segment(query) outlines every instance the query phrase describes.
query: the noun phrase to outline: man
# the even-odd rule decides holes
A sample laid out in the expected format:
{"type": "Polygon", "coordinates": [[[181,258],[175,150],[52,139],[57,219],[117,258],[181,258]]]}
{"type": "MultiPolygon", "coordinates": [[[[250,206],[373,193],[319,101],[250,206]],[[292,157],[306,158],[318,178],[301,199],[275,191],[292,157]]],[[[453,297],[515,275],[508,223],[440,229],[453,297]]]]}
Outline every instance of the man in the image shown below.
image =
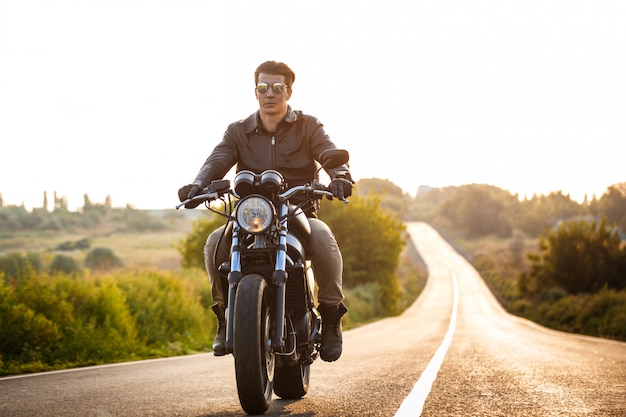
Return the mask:
{"type": "MultiPolygon", "coordinates": [[[[248,170],[258,173],[268,169],[274,169],[280,172],[290,186],[301,185],[311,181],[314,177],[320,155],[325,149],[336,148],[318,120],[299,111],[293,111],[287,103],[291,96],[295,73],[283,62],[268,61],[261,64],[255,71],[255,94],[259,104],[259,110],[245,119],[231,124],[227,129],[221,142],[214,148],[192,183],[181,188],[178,193],[181,201],[199,194],[213,180],[222,179],[233,166],[237,164],[237,171],[248,170]]],[[[322,338],[320,356],[324,361],[335,361],[341,356],[342,348],[341,317],[348,311],[343,303],[342,282],[342,257],[333,233],[325,223],[316,218],[315,207],[311,207],[306,210],[311,226],[312,233],[309,245],[309,252],[318,286],[319,311],[322,317],[322,338]]],[[[228,260],[228,244],[219,244],[223,230],[223,226],[208,237],[204,250],[206,268],[211,282],[212,294],[215,304],[213,308],[218,320],[218,328],[213,347],[215,356],[225,355],[225,298],[217,267],[228,260]]],[[[351,195],[353,182],[346,166],[327,171],[331,178],[330,187],[334,196],[341,199],[351,195]]]]}

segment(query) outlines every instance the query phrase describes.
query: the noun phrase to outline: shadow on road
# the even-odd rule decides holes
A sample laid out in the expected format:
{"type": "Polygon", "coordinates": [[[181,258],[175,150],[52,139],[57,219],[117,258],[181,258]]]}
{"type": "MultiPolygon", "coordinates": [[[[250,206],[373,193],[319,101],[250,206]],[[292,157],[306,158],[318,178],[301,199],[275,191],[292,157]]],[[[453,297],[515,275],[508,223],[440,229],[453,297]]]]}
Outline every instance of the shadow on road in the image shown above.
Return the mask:
{"type": "MultiPolygon", "coordinates": [[[[317,412],[295,413],[287,408],[291,405],[301,400],[290,400],[274,399],[268,411],[262,416],[267,417],[312,417],[316,416],[317,412]]],[[[245,411],[241,410],[238,412],[226,411],[199,415],[195,417],[222,417],[245,416],[249,415],[245,411]]]]}

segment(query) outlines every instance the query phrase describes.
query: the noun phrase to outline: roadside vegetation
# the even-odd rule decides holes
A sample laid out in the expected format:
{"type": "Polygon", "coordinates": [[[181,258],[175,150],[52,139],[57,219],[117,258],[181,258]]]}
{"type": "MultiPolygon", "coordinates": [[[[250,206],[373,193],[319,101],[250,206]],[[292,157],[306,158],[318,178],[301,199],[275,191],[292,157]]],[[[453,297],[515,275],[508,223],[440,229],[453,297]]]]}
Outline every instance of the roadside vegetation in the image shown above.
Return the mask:
{"type": "Polygon", "coordinates": [[[560,192],[523,199],[495,187],[477,184],[431,190],[417,196],[405,204],[411,208],[406,211],[405,219],[425,221],[437,228],[477,269],[502,305],[510,312],[554,329],[626,341],[626,183],[612,185],[599,199],[594,197],[579,204],[560,192]]]}
{"type": "MultiPolygon", "coordinates": [[[[65,199],[55,196],[51,211],[45,194],[43,207],[28,211],[24,207],[4,205],[0,195],[0,374],[30,372],[209,351],[215,329],[209,285],[203,265],[202,250],[206,236],[223,221],[204,210],[166,210],[154,213],[131,208],[113,209],[108,198],[104,204],[92,203],[86,194],[83,208],[75,212],[68,211],[65,199]]],[[[342,249],[345,264],[344,285],[349,312],[344,323],[348,328],[401,312],[413,302],[425,285],[427,274],[418,254],[407,239],[404,221],[424,221],[436,227],[479,271],[500,302],[508,311],[556,329],[622,340],[626,340],[626,252],[623,232],[626,228],[626,184],[613,185],[601,197],[578,203],[559,192],[522,200],[504,190],[482,184],[421,191],[412,198],[387,180],[361,179],[348,206],[336,201],[323,201],[320,215],[332,228],[342,249]]]]}
{"type": "MultiPolygon", "coordinates": [[[[85,195],[86,206],[78,212],[70,212],[59,198],[54,210],[38,209],[28,211],[21,207],[0,205],[0,375],[49,370],[210,351],[216,326],[209,286],[202,257],[204,241],[209,233],[224,222],[204,209],[151,213],[131,208],[115,209],[108,204],[92,204],[85,195]]],[[[332,228],[336,227],[346,266],[345,284],[346,302],[350,310],[345,320],[346,328],[400,312],[415,299],[425,284],[427,274],[418,268],[418,256],[408,248],[403,224],[397,214],[381,208],[377,201],[355,197],[351,202],[349,216],[343,203],[324,201],[322,211],[332,228]],[[377,236],[381,245],[372,245],[371,236],[377,236]],[[368,253],[367,261],[360,261],[364,253],[368,253]],[[386,226],[383,231],[376,228],[376,224],[386,226]]]]}

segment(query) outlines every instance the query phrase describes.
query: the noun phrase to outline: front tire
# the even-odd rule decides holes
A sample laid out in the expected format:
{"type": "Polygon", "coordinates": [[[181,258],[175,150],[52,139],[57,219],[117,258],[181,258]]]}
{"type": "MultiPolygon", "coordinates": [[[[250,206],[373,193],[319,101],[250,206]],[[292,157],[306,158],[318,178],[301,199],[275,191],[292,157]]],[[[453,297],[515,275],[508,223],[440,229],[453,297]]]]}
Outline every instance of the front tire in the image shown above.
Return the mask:
{"type": "Polygon", "coordinates": [[[262,414],[269,408],[272,398],[275,364],[275,357],[270,345],[271,325],[271,298],[270,289],[262,276],[255,274],[251,274],[242,278],[238,286],[235,298],[233,332],[233,353],[235,360],[236,379],[240,404],[245,411],[250,414],[262,414]]]}

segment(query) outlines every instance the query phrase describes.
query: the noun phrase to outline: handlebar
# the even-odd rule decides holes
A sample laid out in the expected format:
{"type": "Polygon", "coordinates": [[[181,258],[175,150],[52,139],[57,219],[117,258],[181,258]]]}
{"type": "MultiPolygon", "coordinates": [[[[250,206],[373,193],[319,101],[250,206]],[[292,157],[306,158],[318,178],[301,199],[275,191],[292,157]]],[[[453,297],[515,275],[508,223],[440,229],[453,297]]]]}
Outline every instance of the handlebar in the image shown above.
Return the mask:
{"type": "Polygon", "coordinates": [[[203,189],[203,193],[190,198],[183,201],[174,208],[178,209],[191,202],[201,201],[212,201],[229,192],[230,192],[230,180],[215,180],[208,186],[203,189]]]}
{"type": "MultiPolygon", "coordinates": [[[[229,184],[224,184],[227,180],[223,180],[217,185],[212,184],[204,189],[203,193],[183,201],[179,204],[175,206],[176,210],[192,202],[213,201],[226,194],[231,193],[237,197],[239,197],[234,191],[230,189],[229,184]]],[[[302,185],[293,187],[278,195],[278,196],[281,201],[288,200],[295,195],[299,193],[316,195],[320,198],[325,196],[331,198],[329,199],[335,198],[326,186],[316,182],[312,185],[302,185]]],[[[349,201],[346,197],[340,200],[347,204],[349,201]]]]}
{"type": "Polygon", "coordinates": [[[178,209],[182,207],[191,202],[202,201],[211,201],[217,199],[222,194],[219,194],[215,192],[211,192],[209,193],[205,193],[197,195],[191,198],[187,199],[183,201],[179,204],[174,207],[178,209]]]}
{"type": "MultiPolygon", "coordinates": [[[[332,193],[328,189],[328,187],[316,182],[311,185],[307,184],[307,185],[296,186],[291,188],[282,193],[278,195],[281,200],[287,200],[296,194],[301,192],[305,194],[310,193],[317,196],[321,198],[325,196],[331,198],[329,199],[335,198],[332,193]]],[[[350,201],[345,197],[340,200],[347,204],[350,201]]]]}

